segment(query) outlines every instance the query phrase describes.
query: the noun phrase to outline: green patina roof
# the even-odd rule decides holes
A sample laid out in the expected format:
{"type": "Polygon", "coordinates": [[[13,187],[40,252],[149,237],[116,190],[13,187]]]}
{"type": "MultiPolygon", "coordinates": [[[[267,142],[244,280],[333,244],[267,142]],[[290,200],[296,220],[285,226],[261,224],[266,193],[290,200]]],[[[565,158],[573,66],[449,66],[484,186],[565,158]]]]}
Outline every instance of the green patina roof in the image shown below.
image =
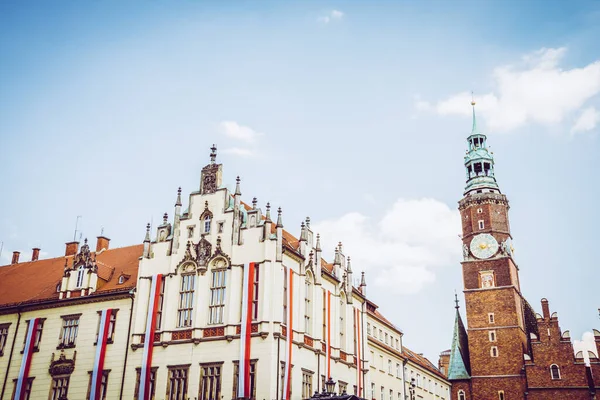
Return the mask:
{"type": "Polygon", "coordinates": [[[468,337],[457,307],[455,321],[453,337],[450,357],[448,369],[448,380],[470,379],[470,364],[468,346],[468,337]]]}

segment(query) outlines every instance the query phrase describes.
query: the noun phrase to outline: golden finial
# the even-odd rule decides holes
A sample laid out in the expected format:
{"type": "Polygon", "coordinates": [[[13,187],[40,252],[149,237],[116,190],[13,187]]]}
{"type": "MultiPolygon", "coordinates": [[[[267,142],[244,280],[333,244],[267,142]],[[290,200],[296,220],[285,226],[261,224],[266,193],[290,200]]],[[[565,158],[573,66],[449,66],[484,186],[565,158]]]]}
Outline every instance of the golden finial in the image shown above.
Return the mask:
{"type": "Polygon", "coordinates": [[[472,98],[471,105],[474,106],[475,106],[476,102],[474,100],[474,94],[472,90],[471,92],[472,98]]]}

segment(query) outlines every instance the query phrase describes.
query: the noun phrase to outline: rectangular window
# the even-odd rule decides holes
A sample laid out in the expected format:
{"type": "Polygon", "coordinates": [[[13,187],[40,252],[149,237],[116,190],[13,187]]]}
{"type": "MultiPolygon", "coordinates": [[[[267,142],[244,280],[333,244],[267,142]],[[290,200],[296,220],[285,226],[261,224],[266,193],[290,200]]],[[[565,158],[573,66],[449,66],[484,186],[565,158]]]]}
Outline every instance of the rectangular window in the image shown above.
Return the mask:
{"type": "MultiPolygon", "coordinates": [[[[107,334],[107,343],[113,343],[114,339],[115,330],[116,322],[116,315],[119,310],[113,309],[110,316],[108,329],[107,334]]],[[[98,310],[98,319],[94,344],[97,344],[98,339],[99,335],[101,319],[102,312],[98,310]]]]}
{"type": "MultiPolygon", "coordinates": [[[[43,326],[45,318],[43,318],[38,322],[33,346],[33,350],[35,351],[39,351],[39,345],[41,341],[42,336],[43,326]]],[[[24,350],[27,339],[27,334],[24,335],[23,346],[23,350],[24,350]]],[[[28,331],[30,320],[29,320],[27,321],[26,322],[26,327],[25,332],[27,333],[28,331]]]]}
{"type": "Polygon", "coordinates": [[[488,313],[488,319],[490,324],[494,324],[495,322],[495,320],[494,313],[488,313]]]}
{"type": "Polygon", "coordinates": [[[313,393],[312,387],[313,387],[312,381],[313,379],[313,374],[315,374],[311,371],[303,370],[302,373],[302,398],[304,399],[308,399],[312,397],[313,393]]]}
{"type": "Polygon", "coordinates": [[[226,288],[226,269],[212,270],[211,295],[209,317],[209,324],[219,324],[223,323],[224,317],[225,298],[226,288]]]}
{"type": "Polygon", "coordinates": [[[479,220],[478,223],[479,230],[483,230],[484,228],[484,220],[479,220]]]}
{"type": "Polygon", "coordinates": [[[338,385],[339,390],[338,390],[340,394],[344,393],[347,394],[347,383],[339,380],[338,385]]]}
{"type": "Polygon", "coordinates": [[[287,302],[288,298],[287,293],[288,288],[287,287],[287,281],[288,281],[287,277],[288,271],[284,266],[283,271],[283,316],[282,321],[284,325],[287,325],[287,302]]]}
{"type": "Polygon", "coordinates": [[[69,382],[69,377],[55,377],[52,382],[50,396],[49,400],[60,400],[67,397],[69,382]]]}
{"type": "Polygon", "coordinates": [[[156,320],[155,329],[156,331],[160,331],[162,323],[162,316],[164,299],[165,283],[165,279],[163,276],[161,279],[159,291],[159,296],[156,313],[156,320]]]}
{"type": "MultiPolygon", "coordinates": [[[[100,382],[100,386],[99,397],[96,398],[99,400],[105,400],[107,396],[107,390],[108,376],[110,371],[106,370],[102,370],[102,376],[100,382]]],[[[90,376],[88,386],[87,395],[86,399],[90,400],[91,394],[91,389],[93,374],[92,372],[88,372],[90,376]]]]}
{"type": "Polygon", "coordinates": [[[490,352],[491,356],[494,357],[498,357],[498,350],[496,346],[492,346],[490,352]]]}
{"type": "Polygon", "coordinates": [[[392,363],[391,359],[388,359],[388,374],[392,374],[392,363]]]}
{"type": "Polygon", "coordinates": [[[397,378],[401,378],[401,368],[399,363],[396,363],[396,376],[397,378]]]}
{"type": "Polygon", "coordinates": [[[195,282],[195,274],[190,274],[181,276],[181,282],[178,315],[178,322],[177,327],[191,327],[192,325],[193,302],[194,298],[195,282]]]}
{"type": "MultiPolygon", "coordinates": [[[[251,400],[256,400],[256,389],[257,383],[256,379],[257,365],[257,360],[250,360],[250,370],[249,374],[250,382],[250,390],[251,400]]],[[[233,388],[233,392],[232,399],[238,399],[237,393],[239,378],[239,362],[234,360],[234,373],[233,388]]]]}
{"type": "Polygon", "coordinates": [[[394,390],[390,389],[389,394],[389,400],[393,400],[393,391],[394,390]]]}
{"type": "Polygon", "coordinates": [[[312,313],[312,292],[313,290],[312,285],[311,278],[308,274],[305,281],[305,306],[304,325],[305,333],[310,336],[312,333],[312,323],[311,319],[312,313]]]}
{"type": "Polygon", "coordinates": [[[498,399],[501,400],[505,400],[505,398],[504,391],[499,391],[498,394],[498,399]]]}
{"type": "Polygon", "coordinates": [[[399,341],[399,340],[397,337],[395,340],[396,345],[396,349],[400,350],[399,341]]]}
{"type": "Polygon", "coordinates": [[[388,335],[389,334],[385,333],[385,340],[384,341],[387,346],[388,343],[388,335]]]}
{"type": "MultiPolygon", "coordinates": [[[[281,360],[280,369],[280,398],[283,398],[284,389],[284,385],[285,373],[286,363],[282,361],[281,360]]],[[[292,393],[293,393],[292,387],[293,389],[293,379],[290,379],[290,387],[289,389],[290,393],[290,397],[288,397],[293,399],[292,393]]],[[[293,363],[292,365],[292,371],[293,369],[293,363]]],[[[323,385],[325,381],[323,379],[323,385]]]]}
{"type": "Polygon", "coordinates": [[[324,288],[322,292],[323,294],[323,298],[322,305],[323,303],[322,314],[322,319],[323,323],[322,328],[322,337],[325,342],[327,338],[326,331],[327,333],[326,325],[327,321],[326,314],[326,292],[324,288]]]}
{"type": "MultiPolygon", "coordinates": [[[[149,388],[150,400],[154,400],[155,396],[156,383],[157,373],[158,367],[151,367],[150,378],[149,383],[150,387],[149,388]]],[[[136,381],[135,390],[134,395],[135,393],[135,399],[137,399],[139,395],[139,391],[141,375],[141,368],[137,367],[136,370],[136,381]]]]}
{"type": "MultiPolygon", "coordinates": [[[[200,387],[199,399],[204,400],[221,399],[221,383],[222,363],[214,364],[201,364],[200,387]]],[[[234,398],[237,398],[235,384],[235,382],[238,380],[234,378],[234,398]]]]}
{"type": "Polygon", "coordinates": [[[188,378],[189,366],[177,366],[175,367],[169,367],[166,397],[167,400],[187,400],[188,378]]]}
{"type": "Polygon", "coordinates": [[[253,284],[253,288],[252,311],[252,320],[255,321],[258,319],[259,303],[259,265],[255,263],[255,271],[253,284]]]}
{"type": "Polygon", "coordinates": [[[379,366],[381,371],[385,371],[384,370],[383,355],[380,355],[380,366],[379,366]]]}
{"type": "Polygon", "coordinates": [[[371,335],[371,328],[370,323],[367,323],[367,334],[370,335],[371,335]]]}
{"type": "Polygon", "coordinates": [[[339,321],[340,325],[339,329],[340,343],[340,350],[344,351],[346,349],[345,338],[345,324],[344,315],[346,311],[345,307],[344,300],[340,300],[340,314],[339,321]]]}
{"type": "Polygon", "coordinates": [[[10,324],[0,324],[0,356],[4,355],[4,350],[7,342],[8,336],[8,332],[10,324]]]}
{"type": "Polygon", "coordinates": [[[489,334],[489,341],[492,342],[496,342],[496,332],[494,331],[490,331],[488,332],[489,334]]]}
{"type": "Polygon", "coordinates": [[[384,395],[385,391],[383,386],[381,386],[380,396],[380,400],[385,400],[384,395]]]}
{"type": "MultiPolygon", "coordinates": [[[[30,400],[31,393],[33,381],[35,378],[30,376],[27,380],[24,390],[22,393],[22,400],[30,400]]],[[[14,387],[13,394],[11,400],[14,400],[15,398],[16,391],[17,387],[18,379],[14,379],[14,387]]]]}

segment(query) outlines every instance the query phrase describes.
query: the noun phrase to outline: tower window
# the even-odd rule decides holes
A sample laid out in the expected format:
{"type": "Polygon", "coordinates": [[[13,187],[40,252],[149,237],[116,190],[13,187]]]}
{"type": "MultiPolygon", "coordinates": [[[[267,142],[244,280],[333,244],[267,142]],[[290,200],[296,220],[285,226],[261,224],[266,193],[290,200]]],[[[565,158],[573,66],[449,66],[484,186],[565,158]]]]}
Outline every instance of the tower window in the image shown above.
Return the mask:
{"type": "Polygon", "coordinates": [[[484,220],[479,220],[478,222],[478,226],[480,230],[483,230],[485,226],[484,224],[484,220]]]}
{"type": "Polygon", "coordinates": [[[460,390],[458,393],[458,400],[466,400],[465,393],[463,390],[460,390]]]}
{"type": "Polygon", "coordinates": [[[498,357],[498,350],[496,346],[492,346],[490,352],[491,356],[494,357],[498,357]]]}
{"type": "Polygon", "coordinates": [[[490,331],[488,332],[489,336],[489,341],[492,342],[496,342],[496,332],[494,331],[490,331]]]}
{"type": "Polygon", "coordinates": [[[553,380],[557,380],[561,379],[559,367],[555,364],[554,364],[550,366],[551,377],[553,380]]]}
{"type": "Polygon", "coordinates": [[[484,213],[483,212],[482,208],[478,208],[477,211],[478,214],[484,213]]]}
{"type": "Polygon", "coordinates": [[[494,324],[495,322],[495,320],[494,313],[488,313],[488,319],[490,324],[494,324]]]}
{"type": "Polygon", "coordinates": [[[498,391],[498,399],[501,400],[505,400],[504,391],[498,391]]]}

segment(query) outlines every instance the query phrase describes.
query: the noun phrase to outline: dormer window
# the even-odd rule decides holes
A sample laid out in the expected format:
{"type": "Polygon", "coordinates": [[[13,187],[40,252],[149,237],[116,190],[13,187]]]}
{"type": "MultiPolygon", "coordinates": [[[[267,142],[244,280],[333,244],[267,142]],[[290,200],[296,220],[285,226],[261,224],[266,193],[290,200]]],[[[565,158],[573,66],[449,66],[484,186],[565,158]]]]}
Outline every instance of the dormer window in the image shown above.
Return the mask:
{"type": "Polygon", "coordinates": [[[80,288],[83,286],[84,272],[85,270],[83,266],[81,266],[78,268],[77,275],[76,284],[76,288],[80,288]]]}
{"type": "Polygon", "coordinates": [[[56,287],[56,291],[58,294],[61,290],[61,283],[58,283],[56,287]]]}
{"type": "Polygon", "coordinates": [[[120,277],[119,275],[118,284],[123,284],[125,282],[125,278],[122,274],[120,277]]]}
{"type": "Polygon", "coordinates": [[[210,215],[206,215],[204,218],[204,233],[210,233],[211,225],[211,219],[210,215]]]}

